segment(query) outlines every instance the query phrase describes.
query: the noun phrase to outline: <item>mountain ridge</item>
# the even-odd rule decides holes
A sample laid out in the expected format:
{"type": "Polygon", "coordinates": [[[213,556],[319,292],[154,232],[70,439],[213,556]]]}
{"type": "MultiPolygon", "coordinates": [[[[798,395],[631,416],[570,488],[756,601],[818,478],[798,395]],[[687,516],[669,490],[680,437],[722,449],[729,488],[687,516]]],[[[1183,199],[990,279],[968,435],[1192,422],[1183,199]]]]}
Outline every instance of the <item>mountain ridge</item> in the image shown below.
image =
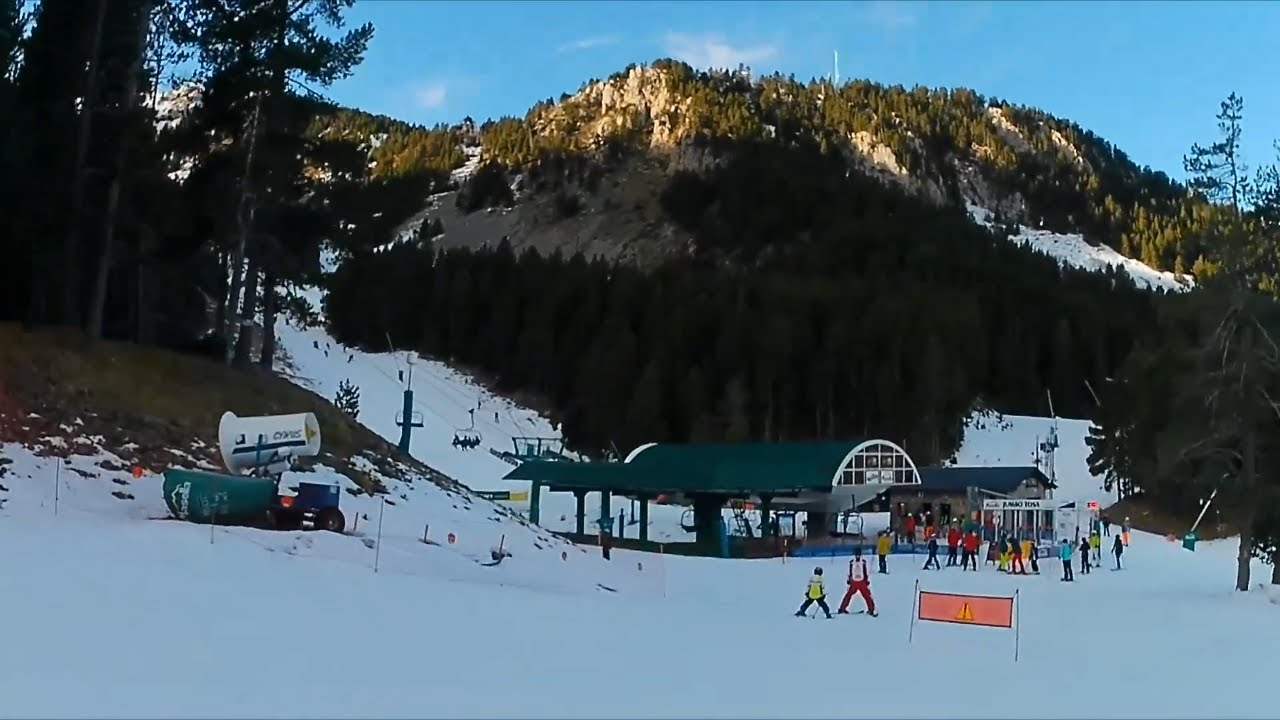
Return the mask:
{"type": "MultiPolygon", "coordinates": [[[[648,65],[633,65],[603,80],[589,80],[577,92],[535,104],[522,118],[506,116],[477,124],[469,117],[454,125],[427,127],[332,105],[318,108],[310,133],[367,145],[380,136],[360,171],[376,178],[430,177],[418,208],[400,213],[402,221],[431,216],[429,205],[444,201],[466,206],[435,213],[444,222],[444,246],[483,247],[507,236],[515,245],[624,258],[645,253],[626,249],[658,243],[656,257],[689,241],[644,199],[678,172],[703,174],[723,164],[741,142],[816,143],[824,151],[840,151],[851,169],[939,204],[982,207],[998,221],[1061,233],[1073,233],[1161,271],[1188,273],[1205,255],[1194,230],[1211,220],[1215,209],[1163,173],[1139,166],[1100,136],[1069,121],[967,90],[906,89],[857,79],[835,88],[825,81],[800,82],[777,75],[753,79],[740,72],[700,72],[676,61],[660,60],[648,65]],[[505,222],[475,214],[480,208],[508,208],[505,222]],[[505,183],[474,172],[492,164],[505,183]],[[456,189],[459,195],[426,202],[426,197],[456,189]]],[[[388,241],[369,238],[356,245],[377,246],[388,241]]]]}

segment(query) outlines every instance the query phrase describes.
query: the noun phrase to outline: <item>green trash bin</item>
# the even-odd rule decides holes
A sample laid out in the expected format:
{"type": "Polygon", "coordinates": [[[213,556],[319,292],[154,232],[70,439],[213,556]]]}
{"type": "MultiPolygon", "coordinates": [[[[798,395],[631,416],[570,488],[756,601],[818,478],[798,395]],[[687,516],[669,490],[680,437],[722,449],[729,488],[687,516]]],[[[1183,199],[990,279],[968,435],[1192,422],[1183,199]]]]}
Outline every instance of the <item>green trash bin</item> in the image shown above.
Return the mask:
{"type": "Polygon", "coordinates": [[[1188,532],[1184,537],[1182,543],[1183,548],[1191,551],[1195,551],[1195,545],[1197,541],[1197,535],[1193,532],[1188,532]]]}

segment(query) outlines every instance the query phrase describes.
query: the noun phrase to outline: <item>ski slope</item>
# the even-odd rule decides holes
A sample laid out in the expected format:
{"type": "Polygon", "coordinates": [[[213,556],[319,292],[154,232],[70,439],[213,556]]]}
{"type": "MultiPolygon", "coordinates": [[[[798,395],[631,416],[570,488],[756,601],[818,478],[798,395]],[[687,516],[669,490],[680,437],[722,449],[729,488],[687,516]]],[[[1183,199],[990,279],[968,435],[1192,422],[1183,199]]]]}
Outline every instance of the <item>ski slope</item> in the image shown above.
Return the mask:
{"type": "Polygon", "coordinates": [[[962,445],[949,464],[960,466],[1025,466],[1038,465],[1048,474],[1048,468],[1037,448],[1045,441],[1056,426],[1058,446],[1054,453],[1054,475],[1058,486],[1052,497],[1065,501],[1097,501],[1105,508],[1118,500],[1115,490],[1109,492],[1104,489],[1103,478],[1093,475],[1088,468],[1089,449],[1085,442],[1092,422],[1084,420],[994,414],[996,413],[974,413],[967,421],[962,445]]]}
{"type": "MultiPolygon", "coordinates": [[[[1071,267],[1095,271],[1103,271],[1110,267],[1118,267],[1132,279],[1137,286],[1152,290],[1184,291],[1194,286],[1194,279],[1189,275],[1179,275],[1171,272],[1157,270],[1135,259],[1127,257],[1105,245],[1092,245],[1077,233],[1063,234],[1019,225],[1016,232],[1009,238],[1014,243],[1043,253],[1071,267]]],[[[993,213],[985,208],[968,204],[969,215],[979,224],[989,228],[995,228],[993,213]]]]}
{"type": "MultiPolygon", "coordinates": [[[[1044,561],[1041,576],[1013,577],[995,572],[921,571],[911,556],[891,556],[889,576],[873,575],[872,588],[881,616],[854,615],[830,620],[793,618],[813,562],[729,561],[617,552],[613,566],[662,563],[661,587],[647,593],[608,593],[589,587],[597,569],[571,565],[584,581],[551,593],[491,575],[462,578],[445,556],[419,551],[411,573],[406,559],[384,549],[381,573],[336,551],[351,539],[314,533],[311,548],[265,550],[257,536],[187,524],[72,513],[4,513],[0,543],[27,551],[5,553],[7,639],[0,647],[0,692],[6,715],[26,717],[238,718],[445,717],[589,718],[594,717],[867,717],[1112,718],[1274,717],[1267,650],[1280,642],[1279,609],[1261,593],[1232,593],[1231,548],[1210,543],[1194,554],[1154,536],[1136,533],[1122,572],[1098,571],[1062,584],[1057,562],[1044,561]],[[1018,596],[1018,662],[1012,631],[920,622],[908,636],[916,580],[926,590],[1018,596]],[[875,647],[873,665],[858,665],[848,647],[875,647]],[[850,696],[850,676],[875,682],[850,696]],[[766,673],[768,682],[743,682],[766,673]]],[[[832,604],[838,602],[842,561],[824,561],[832,604]]]]}

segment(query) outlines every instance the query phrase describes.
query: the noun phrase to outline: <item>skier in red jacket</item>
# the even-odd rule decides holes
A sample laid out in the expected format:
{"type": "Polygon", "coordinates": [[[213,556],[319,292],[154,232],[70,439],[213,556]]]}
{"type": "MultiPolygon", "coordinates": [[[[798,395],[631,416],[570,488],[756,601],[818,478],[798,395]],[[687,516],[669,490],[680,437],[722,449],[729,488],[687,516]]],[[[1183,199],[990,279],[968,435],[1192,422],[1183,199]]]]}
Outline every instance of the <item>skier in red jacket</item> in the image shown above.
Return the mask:
{"type": "Polygon", "coordinates": [[[958,560],[957,555],[961,537],[959,528],[953,523],[947,533],[948,556],[946,565],[949,567],[958,565],[958,560]]]}
{"type": "Polygon", "coordinates": [[[855,593],[860,594],[867,605],[867,615],[876,616],[875,604],[869,589],[870,577],[866,562],[861,556],[861,547],[854,549],[854,558],[849,562],[848,587],[836,614],[848,614],[848,607],[852,598],[855,593]]]}
{"type": "Polygon", "coordinates": [[[963,557],[962,570],[967,569],[972,562],[972,568],[975,572],[978,569],[976,559],[980,545],[980,540],[978,534],[971,530],[965,537],[963,541],[963,557]]]}

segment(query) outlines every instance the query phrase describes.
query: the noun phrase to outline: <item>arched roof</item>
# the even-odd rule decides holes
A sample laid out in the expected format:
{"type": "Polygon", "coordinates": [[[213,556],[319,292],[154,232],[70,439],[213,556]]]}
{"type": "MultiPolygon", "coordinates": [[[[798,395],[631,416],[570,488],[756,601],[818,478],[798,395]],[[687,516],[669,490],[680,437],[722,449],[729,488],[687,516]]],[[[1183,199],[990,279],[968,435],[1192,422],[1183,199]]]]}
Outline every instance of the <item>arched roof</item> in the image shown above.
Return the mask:
{"type": "Polygon", "coordinates": [[[672,490],[715,492],[719,491],[782,492],[819,491],[843,484],[847,473],[854,472],[860,485],[867,476],[862,472],[873,468],[866,465],[867,458],[876,458],[875,470],[898,470],[892,478],[866,484],[919,484],[919,475],[914,463],[903,449],[890,441],[878,439],[848,441],[756,443],[650,443],[637,447],[623,461],[633,469],[646,475],[671,477],[673,482],[680,478],[687,487],[672,490]],[[880,460],[894,458],[892,466],[881,466],[880,460]]]}

